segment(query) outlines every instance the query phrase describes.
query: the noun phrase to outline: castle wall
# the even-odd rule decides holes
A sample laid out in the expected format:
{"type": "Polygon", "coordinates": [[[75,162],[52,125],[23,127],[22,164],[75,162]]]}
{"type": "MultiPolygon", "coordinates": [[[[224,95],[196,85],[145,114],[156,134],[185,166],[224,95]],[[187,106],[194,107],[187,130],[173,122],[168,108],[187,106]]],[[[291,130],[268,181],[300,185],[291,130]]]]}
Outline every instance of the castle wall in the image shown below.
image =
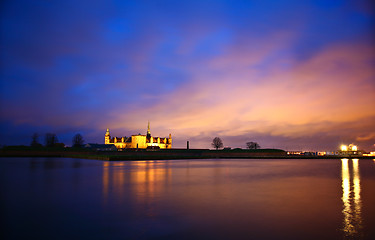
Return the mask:
{"type": "Polygon", "coordinates": [[[146,141],[146,136],[144,135],[134,135],[130,138],[132,138],[131,147],[132,148],[137,148],[137,144],[138,144],[138,148],[147,148],[146,141]]]}

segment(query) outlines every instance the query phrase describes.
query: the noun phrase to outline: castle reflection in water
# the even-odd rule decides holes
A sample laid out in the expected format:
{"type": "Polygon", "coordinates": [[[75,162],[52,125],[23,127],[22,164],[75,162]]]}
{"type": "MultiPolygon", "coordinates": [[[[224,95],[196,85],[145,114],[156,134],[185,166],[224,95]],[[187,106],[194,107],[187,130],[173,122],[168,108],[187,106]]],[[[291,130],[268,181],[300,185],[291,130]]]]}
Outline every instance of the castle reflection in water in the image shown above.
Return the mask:
{"type": "Polygon", "coordinates": [[[110,191],[114,192],[117,200],[120,201],[123,199],[128,197],[129,189],[132,193],[131,196],[136,198],[135,201],[140,202],[145,201],[145,199],[153,199],[156,195],[161,193],[171,180],[171,169],[168,167],[169,163],[168,161],[132,161],[128,162],[103,162],[103,195],[105,204],[110,191]]]}
{"type": "Polygon", "coordinates": [[[343,211],[342,209],[343,217],[343,224],[344,238],[351,239],[361,237],[363,228],[362,224],[361,207],[362,209],[361,196],[360,176],[359,167],[359,159],[352,159],[350,162],[349,159],[341,159],[342,165],[342,193],[343,211]]]}

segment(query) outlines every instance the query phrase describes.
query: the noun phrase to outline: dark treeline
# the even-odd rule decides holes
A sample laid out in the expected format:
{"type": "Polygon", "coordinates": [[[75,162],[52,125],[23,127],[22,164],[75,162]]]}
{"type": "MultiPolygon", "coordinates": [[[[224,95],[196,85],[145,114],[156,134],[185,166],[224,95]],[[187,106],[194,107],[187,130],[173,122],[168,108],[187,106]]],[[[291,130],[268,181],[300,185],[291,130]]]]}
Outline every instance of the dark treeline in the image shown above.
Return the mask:
{"type": "MultiPolygon", "coordinates": [[[[211,145],[217,150],[224,147],[223,142],[220,137],[215,137],[212,142],[211,145]]],[[[246,145],[247,149],[259,149],[261,148],[259,144],[256,142],[247,142],[246,145]]],[[[228,148],[224,148],[224,150],[226,149],[228,148]]]]}
{"type": "MultiPolygon", "coordinates": [[[[64,148],[66,147],[64,143],[59,142],[58,139],[57,135],[54,133],[46,133],[44,136],[44,146],[40,141],[40,136],[38,133],[34,133],[31,137],[31,141],[30,146],[32,148],[38,149],[39,148],[64,148]]],[[[75,148],[82,148],[84,145],[84,140],[81,134],[77,133],[79,134],[74,135],[73,139],[72,140],[72,147],[75,148]]],[[[26,146],[20,145],[22,146],[17,146],[20,147],[28,147],[26,146]]],[[[14,147],[18,147],[16,146],[11,146],[14,147]]]]}

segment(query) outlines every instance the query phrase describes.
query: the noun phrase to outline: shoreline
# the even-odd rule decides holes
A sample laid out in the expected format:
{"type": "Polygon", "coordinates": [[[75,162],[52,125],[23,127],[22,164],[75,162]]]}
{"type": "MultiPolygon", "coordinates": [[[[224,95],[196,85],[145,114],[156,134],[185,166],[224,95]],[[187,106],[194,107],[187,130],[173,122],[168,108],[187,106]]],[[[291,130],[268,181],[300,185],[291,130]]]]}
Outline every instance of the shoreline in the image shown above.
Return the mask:
{"type": "Polygon", "coordinates": [[[0,157],[51,157],[74,158],[90,159],[108,161],[120,161],[143,160],[167,160],[190,159],[338,159],[347,158],[370,159],[375,159],[375,156],[345,155],[331,155],[327,156],[305,155],[288,155],[285,151],[277,149],[238,150],[220,150],[198,149],[179,149],[157,150],[152,151],[140,149],[136,150],[120,151],[102,151],[74,150],[59,150],[55,149],[49,150],[39,149],[37,150],[0,150],[0,157]]]}

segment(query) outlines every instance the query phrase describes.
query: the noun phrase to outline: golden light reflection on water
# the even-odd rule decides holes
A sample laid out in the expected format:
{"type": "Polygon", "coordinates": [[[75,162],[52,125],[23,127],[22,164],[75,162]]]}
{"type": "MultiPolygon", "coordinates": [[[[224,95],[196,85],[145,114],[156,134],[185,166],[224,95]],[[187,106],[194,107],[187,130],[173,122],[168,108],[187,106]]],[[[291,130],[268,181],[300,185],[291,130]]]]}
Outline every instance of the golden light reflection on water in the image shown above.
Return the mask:
{"type": "Polygon", "coordinates": [[[344,224],[344,231],[346,232],[350,232],[351,227],[350,220],[351,211],[350,204],[350,181],[349,170],[348,159],[342,159],[342,184],[343,194],[342,198],[343,204],[344,224]]]}
{"type": "Polygon", "coordinates": [[[171,169],[166,166],[167,162],[163,162],[162,166],[157,166],[161,163],[146,161],[142,162],[133,162],[132,168],[135,170],[131,172],[130,179],[133,184],[134,184],[134,188],[132,190],[132,194],[137,202],[148,200],[153,201],[158,195],[162,193],[166,186],[170,181],[171,169]]]}
{"type": "Polygon", "coordinates": [[[351,176],[350,172],[349,159],[341,159],[342,163],[342,189],[343,193],[342,197],[343,205],[343,224],[344,238],[349,239],[357,238],[361,237],[362,233],[362,225],[361,208],[362,206],[360,193],[361,189],[360,184],[359,159],[352,159],[352,186],[351,183],[351,176]]]}
{"type": "Polygon", "coordinates": [[[104,203],[106,205],[108,196],[111,194],[120,202],[124,199],[130,196],[136,201],[141,202],[146,199],[153,200],[158,193],[159,195],[170,182],[171,178],[171,169],[166,161],[162,162],[156,161],[136,161],[132,162],[103,162],[103,173],[102,177],[103,187],[102,191],[104,203]]]}
{"type": "Polygon", "coordinates": [[[125,162],[103,162],[103,174],[102,178],[103,186],[103,194],[105,203],[107,201],[107,197],[110,190],[111,189],[115,189],[118,194],[122,195],[123,193],[123,187],[125,180],[125,176],[126,175],[122,174],[121,168],[125,166],[125,162]]]}

